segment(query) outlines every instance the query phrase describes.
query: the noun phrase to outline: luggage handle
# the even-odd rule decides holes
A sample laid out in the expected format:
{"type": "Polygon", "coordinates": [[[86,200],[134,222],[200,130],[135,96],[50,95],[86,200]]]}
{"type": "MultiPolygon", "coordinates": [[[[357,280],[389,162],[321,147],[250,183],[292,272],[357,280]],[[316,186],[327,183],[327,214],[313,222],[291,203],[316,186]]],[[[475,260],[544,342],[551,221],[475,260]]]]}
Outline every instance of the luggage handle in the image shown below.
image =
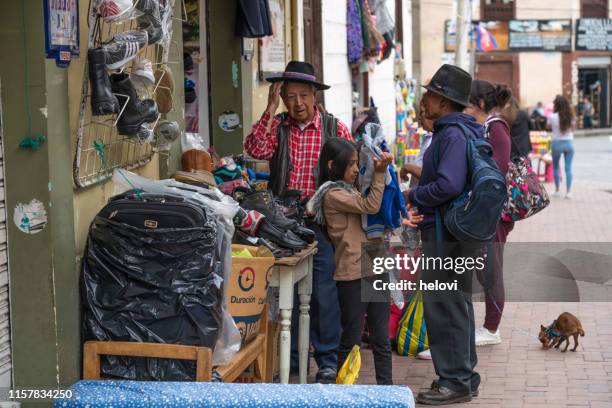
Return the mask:
{"type": "Polygon", "coordinates": [[[155,202],[162,203],[166,201],[173,202],[183,202],[185,201],[184,197],[162,194],[144,193],[139,190],[129,190],[129,191],[114,197],[110,200],[115,201],[121,199],[137,200],[147,202],[155,202]]]}

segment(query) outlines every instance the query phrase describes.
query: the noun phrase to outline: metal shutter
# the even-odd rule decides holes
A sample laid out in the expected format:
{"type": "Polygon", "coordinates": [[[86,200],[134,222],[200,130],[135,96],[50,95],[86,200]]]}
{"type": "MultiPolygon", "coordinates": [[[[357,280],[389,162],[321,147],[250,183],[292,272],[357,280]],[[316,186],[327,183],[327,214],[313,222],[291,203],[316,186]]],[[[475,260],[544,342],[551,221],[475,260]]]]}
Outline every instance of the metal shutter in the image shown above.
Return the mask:
{"type": "Polygon", "coordinates": [[[3,134],[2,111],[2,106],[0,101],[0,388],[11,388],[12,368],[9,313],[9,285],[8,270],[7,247],[7,231],[6,224],[7,220],[5,204],[4,174],[3,157],[3,134]]]}

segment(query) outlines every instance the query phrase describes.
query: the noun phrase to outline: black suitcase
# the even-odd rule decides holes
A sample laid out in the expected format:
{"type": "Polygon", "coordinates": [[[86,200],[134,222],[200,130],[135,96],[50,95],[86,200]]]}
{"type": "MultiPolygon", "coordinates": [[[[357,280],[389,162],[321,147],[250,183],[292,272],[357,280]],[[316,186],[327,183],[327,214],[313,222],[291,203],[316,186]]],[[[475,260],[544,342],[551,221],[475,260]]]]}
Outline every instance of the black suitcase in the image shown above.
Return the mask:
{"type": "Polygon", "coordinates": [[[113,197],[98,215],[103,218],[122,223],[138,228],[156,229],[171,228],[193,228],[205,225],[207,220],[206,215],[202,207],[190,202],[179,196],[161,195],[136,192],[132,190],[120,195],[113,197]]]}
{"type": "MultiPolygon", "coordinates": [[[[214,350],[222,325],[223,286],[219,284],[223,277],[223,269],[217,239],[217,224],[212,216],[207,217],[205,208],[178,195],[157,195],[133,190],[112,198],[92,222],[82,265],[81,291],[83,312],[83,336],[85,340],[147,342],[204,346],[214,350]]],[[[195,381],[195,364],[189,361],[150,358],[146,359],[116,356],[104,356],[101,361],[101,370],[104,376],[132,380],[195,381]]]]}

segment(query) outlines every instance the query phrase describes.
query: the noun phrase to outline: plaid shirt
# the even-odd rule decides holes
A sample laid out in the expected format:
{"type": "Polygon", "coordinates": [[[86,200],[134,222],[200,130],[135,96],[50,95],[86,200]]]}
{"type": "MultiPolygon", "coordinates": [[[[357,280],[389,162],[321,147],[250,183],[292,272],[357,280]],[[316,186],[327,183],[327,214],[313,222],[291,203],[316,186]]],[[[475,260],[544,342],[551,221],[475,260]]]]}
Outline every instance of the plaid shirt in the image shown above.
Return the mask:
{"type": "MultiPolygon", "coordinates": [[[[313,195],[316,188],[314,181],[314,167],[318,162],[321,147],[321,120],[319,112],[316,108],[314,118],[302,131],[295,120],[288,117],[284,123],[290,126],[289,143],[290,156],[293,167],[290,176],[289,189],[301,190],[306,197],[313,195]]],[[[262,160],[268,160],[272,157],[278,146],[277,132],[282,118],[277,114],[273,119],[270,133],[265,133],[271,116],[266,112],[253,126],[251,132],[246,138],[244,145],[245,151],[254,158],[262,160]]],[[[348,127],[338,120],[338,137],[353,140],[348,127]]]]}

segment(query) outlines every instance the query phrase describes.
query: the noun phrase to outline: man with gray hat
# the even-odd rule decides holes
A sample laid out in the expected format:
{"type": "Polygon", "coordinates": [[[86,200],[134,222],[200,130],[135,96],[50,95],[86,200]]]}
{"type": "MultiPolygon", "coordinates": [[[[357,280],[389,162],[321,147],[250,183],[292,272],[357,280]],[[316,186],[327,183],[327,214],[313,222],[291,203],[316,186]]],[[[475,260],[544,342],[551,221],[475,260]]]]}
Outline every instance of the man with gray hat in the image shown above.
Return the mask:
{"type": "MultiPolygon", "coordinates": [[[[455,66],[443,65],[427,85],[421,106],[425,117],[433,122],[433,135],[431,144],[424,154],[422,171],[418,186],[410,190],[407,196],[410,207],[417,207],[424,216],[423,221],[417,225],[421,231],[424,257],[458,258],[465,255],[465,243],[459,242],[446,228],[440,215],[451,201],[465,190],[468,178],[467,138],[460,125],[464,126],[478,137],[483,137],[483,127],[471,116],[461,113],[468,102],[472,79],[468,73],[455,66]]],[[[478,392],[480,377],[475,368],[477,361],[474,332],[475,328],[471,292],[460,286],[454,293],[424,292],[424,313],[432,359],[438,379],[434,380],[430,389],[418,394],[417,402],[428,405],[443,405],[470,401],[478,392]]],[[[452,270],[427,270],[422,271],[422,279],[427,282],[461,280],[461,275],[452,270]]]]}

